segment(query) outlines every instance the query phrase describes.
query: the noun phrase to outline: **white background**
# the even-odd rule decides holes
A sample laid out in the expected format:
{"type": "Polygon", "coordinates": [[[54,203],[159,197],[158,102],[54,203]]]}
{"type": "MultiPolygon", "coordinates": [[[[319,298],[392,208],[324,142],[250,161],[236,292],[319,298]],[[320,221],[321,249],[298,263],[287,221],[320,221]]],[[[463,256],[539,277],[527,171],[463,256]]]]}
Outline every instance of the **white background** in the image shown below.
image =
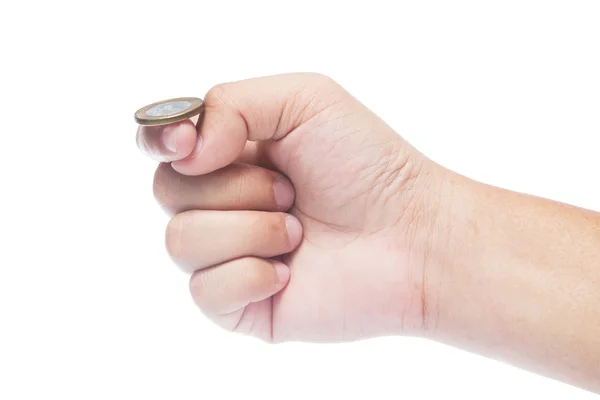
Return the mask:
{"type": "Polygon", "coordinates": [[[177,96],[203,96],[210,87],[221,82],[286,72],[313,71],[331,75],[426,155],[459,172],[484,182],[600,210],[598,139],[600,125],[600,4],[596,1],[400,1],[396,2],[226,1],[124,1],[116,2],[19,1],[3,2],[0,14],[1,187],[0,254],[0,399],[250,399],[443,399],[504,399],[508,398],[589,399],[597,397],[579,390],[460,350],[412,338],[388,338],[341,345],[293,344],[274,346],[223,332],[206,321],[188,296],[187,277],[171,264],[162,245],[166,218],[152,197],[151,184],[155,163],[142,156],[135,146],[134,110],[150,102],[177,96]]]}

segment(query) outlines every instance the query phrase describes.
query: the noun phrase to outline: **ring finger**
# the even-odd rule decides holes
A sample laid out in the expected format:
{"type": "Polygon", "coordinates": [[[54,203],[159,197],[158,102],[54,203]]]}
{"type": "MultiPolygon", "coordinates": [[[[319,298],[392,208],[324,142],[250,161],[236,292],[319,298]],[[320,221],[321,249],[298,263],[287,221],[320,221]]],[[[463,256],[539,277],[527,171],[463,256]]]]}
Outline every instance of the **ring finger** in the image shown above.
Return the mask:
{"type": "Polygon", "coordinates": [[[300,223],[294,216],[279,212],[243,211],[205,211],[189,211],[178,214],[172,218],[167,227],[166,236],[166,246],[169,254],[176,264],[186,271],[190,272],[242,257],[249,256],[264,258],[274,257],[290,252],[296,248],[301,241],[302,233],[302,227],[300,223]]]}

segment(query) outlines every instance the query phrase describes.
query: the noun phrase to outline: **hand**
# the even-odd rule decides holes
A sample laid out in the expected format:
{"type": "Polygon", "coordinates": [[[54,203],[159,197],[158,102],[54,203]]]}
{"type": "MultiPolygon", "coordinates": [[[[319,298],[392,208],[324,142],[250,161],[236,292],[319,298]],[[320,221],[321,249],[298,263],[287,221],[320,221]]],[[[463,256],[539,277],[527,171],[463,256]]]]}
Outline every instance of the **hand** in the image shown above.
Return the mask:
{"type": "Polygon", "coordinates": [[[386,335],[415,334],[505,361],[600,393],[600,341],[598,250],[600,246],[598,213],[478,183],[435,164],[415,150],[381,120],[330,79],[314,74],[291,74],[218,85],[205,96],[206,110],[198,129],[189,121],[164,128],[139,128],[138,144],[146,153],[163,162],[155,175],[155,194],[162,206],[174,215],[167,228],[167,249],[176,263],[193,273],[190,282],[191,294],[204,313],[226,329],[253,335],[268,342],[299,341],[346,341],[386,335]]]}
{"type": "Polygon", "coordinates": [[[174,215],[166,231],[166,246],[174,262],[192,273],[190,285],[193,298],[206,315],[228,330],[250,334],[268,342],[301,341],[345,341],[384,335],[421,333],[426,323],[426,280],[429,268],[435,263],[433,244],[444,241],[437,226],[442,177],[447,172],[420,154],[381,120],[331,79],[317,74],[290,74],[217,85],[204,96],[206,108],[197,130],[190,120],[163,128],[139,127],[137,143],[145,153],[162,162],[155,176],[154,194],[163,207],[174,215]]]}

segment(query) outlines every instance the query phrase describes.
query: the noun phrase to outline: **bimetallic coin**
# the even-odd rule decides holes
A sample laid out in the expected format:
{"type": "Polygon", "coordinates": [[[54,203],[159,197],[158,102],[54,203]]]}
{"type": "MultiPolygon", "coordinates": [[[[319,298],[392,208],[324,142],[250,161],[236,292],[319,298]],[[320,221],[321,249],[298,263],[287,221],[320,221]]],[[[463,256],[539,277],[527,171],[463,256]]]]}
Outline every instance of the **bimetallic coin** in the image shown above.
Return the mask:
{"type": "Polygon", "coordinates": [[[191,118],[202,113],[204,109],[204,103],[202,99],[191,97],[184,97],[165,100],[148,105],[138,110],[135,114],[135,121],[141,125],[152,126],[169,124],[191,118]]]}

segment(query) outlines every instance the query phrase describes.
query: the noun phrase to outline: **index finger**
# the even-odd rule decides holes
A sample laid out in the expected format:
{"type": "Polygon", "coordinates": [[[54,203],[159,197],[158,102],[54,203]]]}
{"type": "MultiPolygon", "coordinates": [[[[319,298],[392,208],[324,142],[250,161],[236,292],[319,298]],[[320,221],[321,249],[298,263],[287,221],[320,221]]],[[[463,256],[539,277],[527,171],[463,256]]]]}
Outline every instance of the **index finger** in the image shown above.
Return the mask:
{"type": "Polygon", "coordinates": [[[186,157],[173,161],[172,166],[177,172],[187,175],[200,175],[215,171],[234,162],[243,151],[247,141],[279,140],[313,116],[322,111],[338,99],[334,95],[339,87],[330,79],[322,75],[310,73],[298,73],[263,77],[217,85],[206,94],[204,101],[205,109],[199,125],[199,131],[194,148],[186,157]]]}
{"type": "Polygon", "coordinates": [[[149,157],[160,162],[170,162],[183,159],[190,155],[194,150],[197,143],[197,131],[193,122],[189,120],[179,122],[162,126],[148,126],[140,125],[137,130],[136,141],[140,150],[149,157]]]}

